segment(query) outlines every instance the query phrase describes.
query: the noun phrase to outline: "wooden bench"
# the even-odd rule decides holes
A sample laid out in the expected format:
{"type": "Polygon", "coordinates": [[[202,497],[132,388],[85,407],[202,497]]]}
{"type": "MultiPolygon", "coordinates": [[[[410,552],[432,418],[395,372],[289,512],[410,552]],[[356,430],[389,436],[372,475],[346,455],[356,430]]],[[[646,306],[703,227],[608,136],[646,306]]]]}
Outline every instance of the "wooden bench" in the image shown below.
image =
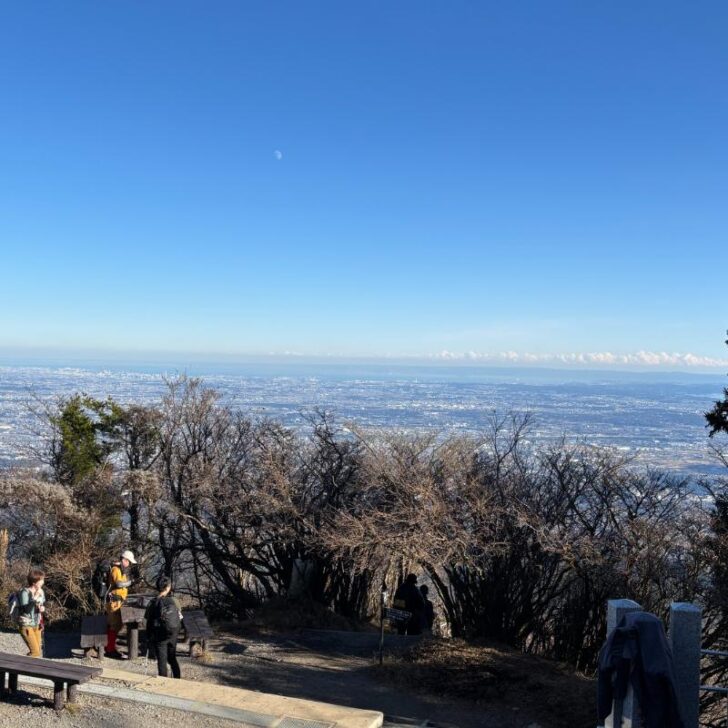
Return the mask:
{"type": "Polygon", "coordinates": [[[107,643],[107,619],[106,615],[91,615],[82,618],[81,629],[81,647],[84,652],[84,656],[88,656],[89,652],[94,648],[97,652],[98,660],[103,660],[105,648],[107,643]]]}
{"type": "Polygon", "coordinates": [[[0,692],[5,692],[6,674],[8,678],[8,691],[12,694],[16,693],[18,688],[18,675],[24,675],[51,680],[54,685],[54,707],[56,711],[62,710],[64,706],[66,693],[69,703],[77,702],[77,686],[87,682],[102,672],[101,668],[81,666],[58,661],[5,653],[0,653],[0,692]]]}
{"type": "Polygon", "coordinates": [[[183,611],[183,625],[189,644],[189,651],[190,657],[193,653],[193,648],[195,644],[199,644],[204,651],[207,639],[214,637],[214,633],[203,611],[199,610],[190,610],[188,611],[183,611]]]}
{"type": "MultiPolygon", "coordinates": [[[[141,594],[134,594],[128,596],[120,610],[122,622],[127,626],[128,638],[128,655],[130,659],[136,659],[139,654],[139,629],[144,626],[144,616],[146,607],[155,595],[141,594]]],[[[107,640],[107,628],[108,620],[105,614],[82,617],[81,634],[81,646],[86,657],[93,648],[97,651],[98,658],[102,661],[107,640]]]]}

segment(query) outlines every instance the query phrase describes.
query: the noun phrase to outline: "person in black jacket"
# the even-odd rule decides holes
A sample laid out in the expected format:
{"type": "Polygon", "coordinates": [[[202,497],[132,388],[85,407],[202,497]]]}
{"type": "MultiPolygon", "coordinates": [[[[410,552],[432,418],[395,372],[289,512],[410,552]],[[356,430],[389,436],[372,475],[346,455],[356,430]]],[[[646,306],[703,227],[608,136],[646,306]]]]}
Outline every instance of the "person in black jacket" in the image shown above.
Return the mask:
{"type": "Polygon", "coordinates": [[[614,630],[610,633],[600,653],[598,665],[598,718],[601,726],[612,711],[614,699],[624,700],[628,685],[632,686],[645,728],[686,728],[680,716],[675,684],[671,650],[661,621],[653,614],[637,611],[625,615],[614,630]]]}
{"type": "Polygon", "coordinates": [[[178,601],[170,595],[171,591],[171,580],[166,576],[162,576],[157,581],[158,596],[148,604],[145,614],[147,641],[150,653],[156,654],[159,676],[168,677],[167,664],[171,665],[173,677],[178,679],[182,676],[176,654],[176,646],[182,618],[181,608],[178,601]]]}
{"type": "Polygon", "coordinates": [[[425,611],[425,603],[422,595],[417,586],[417,576],[414,574],[408,574],[405,580],[397,589],[394,596],[394,604],[395,608],[402,609],[412,614],[408,621],[403,621],[398,623],[397,630],[400,635],[419,635],[422,631],[423,619],[425,611]]]}

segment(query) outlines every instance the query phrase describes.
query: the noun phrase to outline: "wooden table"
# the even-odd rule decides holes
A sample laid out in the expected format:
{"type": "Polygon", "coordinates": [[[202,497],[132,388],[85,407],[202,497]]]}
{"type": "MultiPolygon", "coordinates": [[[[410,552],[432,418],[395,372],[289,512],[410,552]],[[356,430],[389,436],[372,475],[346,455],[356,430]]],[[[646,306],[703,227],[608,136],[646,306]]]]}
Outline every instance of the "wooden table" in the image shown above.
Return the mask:
{"type": "Polygon", "coordinates": [[[64,706],[66,693],[68,702],[73,703],[77,700],[77,685],[87,682],[102,672],[101,668],[81,666],[53,660],[4,653],[0,653],[0,692],[5,692],[6,674],[8,678],[8,691],[12,694],[16,693],[18,688],[18,675],[26,675],[51,680],[54,685],[54,709],[59,712],[64,706]]]}
{"type": "Polygon", "coordinates": [[[145,608],[141,608],[124,604],[121,608],[121,615],[122,623],[127,626],[128,636],[128,657],[133,660],[139,657],[139,628],[145,626],[144,620],[145,612],[145,608]]]}
{"type": "Polygon", "coordinates": [[[155,598],[155,595],[145,594],[129,594],[121,608],[121,615],[122,623],[127,626],[128,636],[128,653],[129,659],[136,659],[139,655],[139,629],[146,627],[144,619],[146,608],[151,601],[155,598]]]}

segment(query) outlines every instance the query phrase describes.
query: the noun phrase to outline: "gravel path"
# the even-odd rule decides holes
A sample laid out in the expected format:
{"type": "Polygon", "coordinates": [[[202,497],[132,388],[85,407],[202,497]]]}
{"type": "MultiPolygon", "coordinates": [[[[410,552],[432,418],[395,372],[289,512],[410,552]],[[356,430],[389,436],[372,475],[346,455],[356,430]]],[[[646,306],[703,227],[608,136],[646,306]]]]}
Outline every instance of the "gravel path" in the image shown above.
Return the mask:
{"type": "MultiPolygon", "coordinates": [[[[23,685],[22,678],[17,696],[0,701],[0,728],[100,728],[179,728],[184,725],[199,728],[245,728],[239,723],[197,714],[191,715],[180,711],[137,703],[133,703],[116,700],[110,701],[80,693],[77,706],[66,709],[58,716],[53,709],[53,691],[50,685],[46,688],[35,685],[23,685]]],[[[57,652],[65,652],[66,659],[79,660],[70,655],[70,649],[77,644],[78,636],[51,633],[48,640],[48,657],[55,657],[57,652]]],[[[0,651],[21,654],[28,654],[25,645],[18,632],[2,631],[0,635],[0,651]]],[[[113,663],[109,660],[104,663],[108,666],[144,671],[143,661],[132,665],[128,662],[113,663]]],[[[149,664],[150,674],[155,674],[156,670],[149,664]]],[[[88,663],[96,665],[96,660],[88,663]]]]}
{"type": "MultiPolygon", "coordinates": [[[[378,677],[374,660],[378,639],[378,634],[305,630],[287,635],[256,635],[218,634],[218,638],[210,641],[205,661],[188,658],[185,646],[179,650],[182,678],[384,712],[388,716],[403,716],[415,726],[429,719],[433,725],[450,728],[524,728],[535,723],[528,716],[528,706],[517,706],[507,709],[403,691],[378,677]]],[[[200,728],[234,726],[241,728],[241,724],[172,710],[115,701],[111,705],[96,697],[81,696],[79,713],[73,716],[67,710],[59,720],[50,707],[30,711],[27,706],[40,695],[46,706],[52,697],[50,689],[41,696],[40,688],[28,686],[23,703],[16,705],[0,703],[0,726],[64,726],[124,728],[159,728],[189,726],[200,728]]],[[[79,661],[78,635],[51,632],[48,636],[46,657],[79,661]]],[[[156,664],[141,659],[134,662],[105,660],[104,666],[141,673],[156,674],[156,664]]],[[[25,646],[18,633],[0,632],[0,650],[25,654],[25,646]]],[[[408,642],[395,636],[390,637],[390,651],[406,647],[408,642]]],[[[98,666],[98,660],[90,659],[87,664],[98,666]]]]}
{"type": "Polygon", "coordinates": [[[240,723],[196,714],[192,715],[179,711],[159,708],[149,705],[119,701],[108,701],[80,694],[76,708],[64,710],[58,717],[52,707],[53,696],[51,688],[45,689],[34,685],[24,688],[22,682],[17,696],[11,701],[0,701],[0,727],[5,728],[136,728],[179,728],[183,726],[193,726],[197,728],[242,728],[240,723]]]}

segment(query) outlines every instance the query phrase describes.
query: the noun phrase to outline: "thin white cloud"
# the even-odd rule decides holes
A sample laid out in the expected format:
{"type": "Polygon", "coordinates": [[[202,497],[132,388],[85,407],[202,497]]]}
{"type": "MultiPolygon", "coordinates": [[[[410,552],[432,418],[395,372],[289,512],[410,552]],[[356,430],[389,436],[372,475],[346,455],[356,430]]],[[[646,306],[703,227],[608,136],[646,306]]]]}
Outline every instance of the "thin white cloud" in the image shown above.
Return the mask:
{"type": "Polygon", "coordinates": [[[711,368],[722,369],[728,368],[728,359],[703,356],[690,353],[678,353],[639,351],[634,353],[620,354],[609,352],[557,353],[538,354],[509,351],[493,353],[485,353],[470,351],[461,353],[444,350],[436,354],[429,355],[427,358],[446,361],[472,361],[497,364],[544,364],[582,366],[624,366],[647,367],[711,368]]]}
{"type": "Polygon", "coordinates": [[[275,150],[274,151],[274,155],[275,159],[279,161],[282,160],[283,156],[283,152],[277,149],[275,150]]]}
{"type": "Polygon", "coordinates": [[[443,350],[441,352],[421,355],[389,353],[377,355],[372,353],[332,352],[321,353],[290,351],[270,351],[269,356],[280,356],[290,358],[321,358],[349,360],[427,361],[474,363],[489,365],[543,366],[583,368],[614,368],[671,369],[728,370],[728,358],[718,358],[687,353],[679,353],[640,351],[632,353],[595,352],[537,353],[511,351],[489,352],[466,351],[462,352],[443,350]]]}

